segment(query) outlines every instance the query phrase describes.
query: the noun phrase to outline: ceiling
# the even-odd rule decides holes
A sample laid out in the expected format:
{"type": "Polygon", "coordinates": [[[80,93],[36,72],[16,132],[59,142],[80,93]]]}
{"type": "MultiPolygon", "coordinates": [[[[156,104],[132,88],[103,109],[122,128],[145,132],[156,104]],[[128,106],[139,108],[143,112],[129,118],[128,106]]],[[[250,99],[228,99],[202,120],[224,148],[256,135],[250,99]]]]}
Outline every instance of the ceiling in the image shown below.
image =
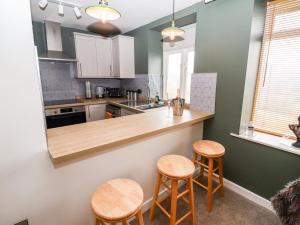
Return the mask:
{"type": "MultiPolygon", "coordinates": [[[[118,10],[122,16],[119,20],[113,21],[112,24],[118,28],[122,33],[129,31],[171,14],[172,12],[172,0],[125,0],[109,0],[109,5],[114,8],[118,10]]],[[[81,10],[82,16],[81,20],[76,18],[72,9],[68,7],[64,7],[64,16],[62,17],[58,15],[57,5],[49,2],[48,6],[45,10],[41,10],[38,5],[40,0],[31,0],[31,5],[32,17],[34,21],[42,21],[47,20],[61,23],[63,27],[64,26],[82,29],[87,30],[87,27],[99,21],[89,16],[84,12],[86,7],[93,5],[98,4],[99,0],[68,0],[66,1],[78,4],[84,6],[81,10]]],[[[177,0],[175,4],[175,11],[178,11],[194,4],[203,0],[177,0]]]]}

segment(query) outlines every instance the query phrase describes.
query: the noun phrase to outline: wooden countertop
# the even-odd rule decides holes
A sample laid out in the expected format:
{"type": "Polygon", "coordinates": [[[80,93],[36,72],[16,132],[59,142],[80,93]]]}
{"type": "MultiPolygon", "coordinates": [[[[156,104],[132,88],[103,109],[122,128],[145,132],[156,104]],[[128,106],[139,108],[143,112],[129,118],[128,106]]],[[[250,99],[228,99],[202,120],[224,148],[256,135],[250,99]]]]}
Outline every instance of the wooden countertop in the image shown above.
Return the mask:
{"type": "Polygon", "coordinates": [[[78,102],[69,104],[64,104],[54,105],[44,106],[44,109],[52,109],[68,107],[80,106],[91,105],[104,104],[108,103],[113,102],[119,103],[120,102],[126,101],[126,98],[102,98],[96,99],[98,98],[95,98],[91,99],[77,99],[78,102]]]}
{"type": "Polygon", "coordinates": [[[163,107],[155,109],[148,110],[144,113],[111,119],[97,121],[51,129],[47,130],[48,138],[48,148],[52,159],[54,163],[58,163],[103,150],[112,147],[127,143],[145,137],[161,133],[169,130],[196,124],[213,117],[213,115],[189,110],[184,110],[183,117],[168,117],[168,111],[167,107],[163,107]]]}

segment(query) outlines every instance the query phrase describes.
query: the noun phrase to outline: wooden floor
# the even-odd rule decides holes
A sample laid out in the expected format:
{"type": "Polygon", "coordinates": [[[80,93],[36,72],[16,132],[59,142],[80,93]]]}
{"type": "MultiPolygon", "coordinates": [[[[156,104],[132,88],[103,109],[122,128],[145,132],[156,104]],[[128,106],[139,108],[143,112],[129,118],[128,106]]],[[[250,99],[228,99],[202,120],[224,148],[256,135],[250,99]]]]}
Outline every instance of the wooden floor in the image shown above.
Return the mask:
{"type": "MultiPolygon", "coordinates": [[[[201,189],[195,186],[195,196],[196,218],[196,224],[199,225],[282,225],[278,219],[275,214],[264,208],[227,189],[224,189],[225,196],[223,199],[216,195],[214,196],[213,211],[209,214],[206,209],[206,199],[205,192],[201,189]]],[[[154,223],[150,223],[149,218],[149,211],[144,214],[145,225],[169,225],[168,220],[164,214],[157,209],[156,208],[155,215],[154,223]]],[[[185,206],[185,202],[180,202],[178,208],[178,217],[184,214],[189,209],[185,206]]],[[[164,206],[168,208],[169,204],[169,200],[165,200],[163,203],[164,206]]],[[[187,220],[182,223],[182,225],[190,225],[189,220],[187,220]]],[[[130,224],[134,225],[135,221],[130,224]]]]}

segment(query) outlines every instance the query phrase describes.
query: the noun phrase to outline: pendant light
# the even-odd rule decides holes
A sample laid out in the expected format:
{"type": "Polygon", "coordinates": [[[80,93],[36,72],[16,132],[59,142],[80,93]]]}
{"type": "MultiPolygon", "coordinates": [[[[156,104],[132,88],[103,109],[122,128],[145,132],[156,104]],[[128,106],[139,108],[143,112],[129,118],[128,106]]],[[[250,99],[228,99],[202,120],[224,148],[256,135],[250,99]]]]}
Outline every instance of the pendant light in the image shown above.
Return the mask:
{"type": "Polygon", "coordinates": [[[108,6],[108,4],[107,0],[100,0],[99,5],[91,6],[87,8],[86,7],[86,12],[89,16],[93,17],[102,21],[102,23],[106,23],[106,22],[111,20],[115,20],[121,17],[121,14],[116,10],[108,6]]]}
{"type": "Polygon", "coordinates": [[[183,36],[185,32],[183,29],[179,28],[178,29],[175,25],[175,0],[173,0],[173,11],[172,22],[171,27],[166,28],[162,30],[161,35],[162,33],[163,38],[167,38],[168,37],[171,41],[175,41],[175,38],[179,36],[183,36]]]}

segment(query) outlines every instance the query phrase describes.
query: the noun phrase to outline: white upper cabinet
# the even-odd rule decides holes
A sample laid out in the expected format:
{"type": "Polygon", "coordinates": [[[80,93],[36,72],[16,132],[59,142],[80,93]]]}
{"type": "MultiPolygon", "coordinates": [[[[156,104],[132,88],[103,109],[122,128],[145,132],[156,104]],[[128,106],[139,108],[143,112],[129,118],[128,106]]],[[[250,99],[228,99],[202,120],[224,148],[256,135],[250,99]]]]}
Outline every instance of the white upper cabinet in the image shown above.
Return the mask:
{"type": "Polygon", "coordinates": [[[78,33],[74,33],[75,40],[76,54],[78,62],[78,78],[135,78],[134,47],[134,38],[120,35],[113,38],[107,38],[91,35],[78,33]]]}
{"type": "Polygon", "coordinates": [[[98,71],[98,75],[101,77],[111,77],[112,75],[112,40],[110,39],[106,39],[99,37],[100,38],[96,38],[96,43],[97,59],[98,71]]]}
{"type": "Polygon", "coordinates": [[[78,77],[83,78],[89,78],[98,77],[97,58],[97,52],[95,51],[96,47],[96,40],[87,36],[83,35],[75,34],[75,40],[76,56],[78,61],[77,65],[78,77]]]}
{"type": "Polygon", "coordinates": [[[125,78],[135,78],[135,72],[134,51],[134,38],[132,37],[124,36],[120,35],[113,38],[112,40],[113,68],[113,75],[114,77],[125,78]]]}

